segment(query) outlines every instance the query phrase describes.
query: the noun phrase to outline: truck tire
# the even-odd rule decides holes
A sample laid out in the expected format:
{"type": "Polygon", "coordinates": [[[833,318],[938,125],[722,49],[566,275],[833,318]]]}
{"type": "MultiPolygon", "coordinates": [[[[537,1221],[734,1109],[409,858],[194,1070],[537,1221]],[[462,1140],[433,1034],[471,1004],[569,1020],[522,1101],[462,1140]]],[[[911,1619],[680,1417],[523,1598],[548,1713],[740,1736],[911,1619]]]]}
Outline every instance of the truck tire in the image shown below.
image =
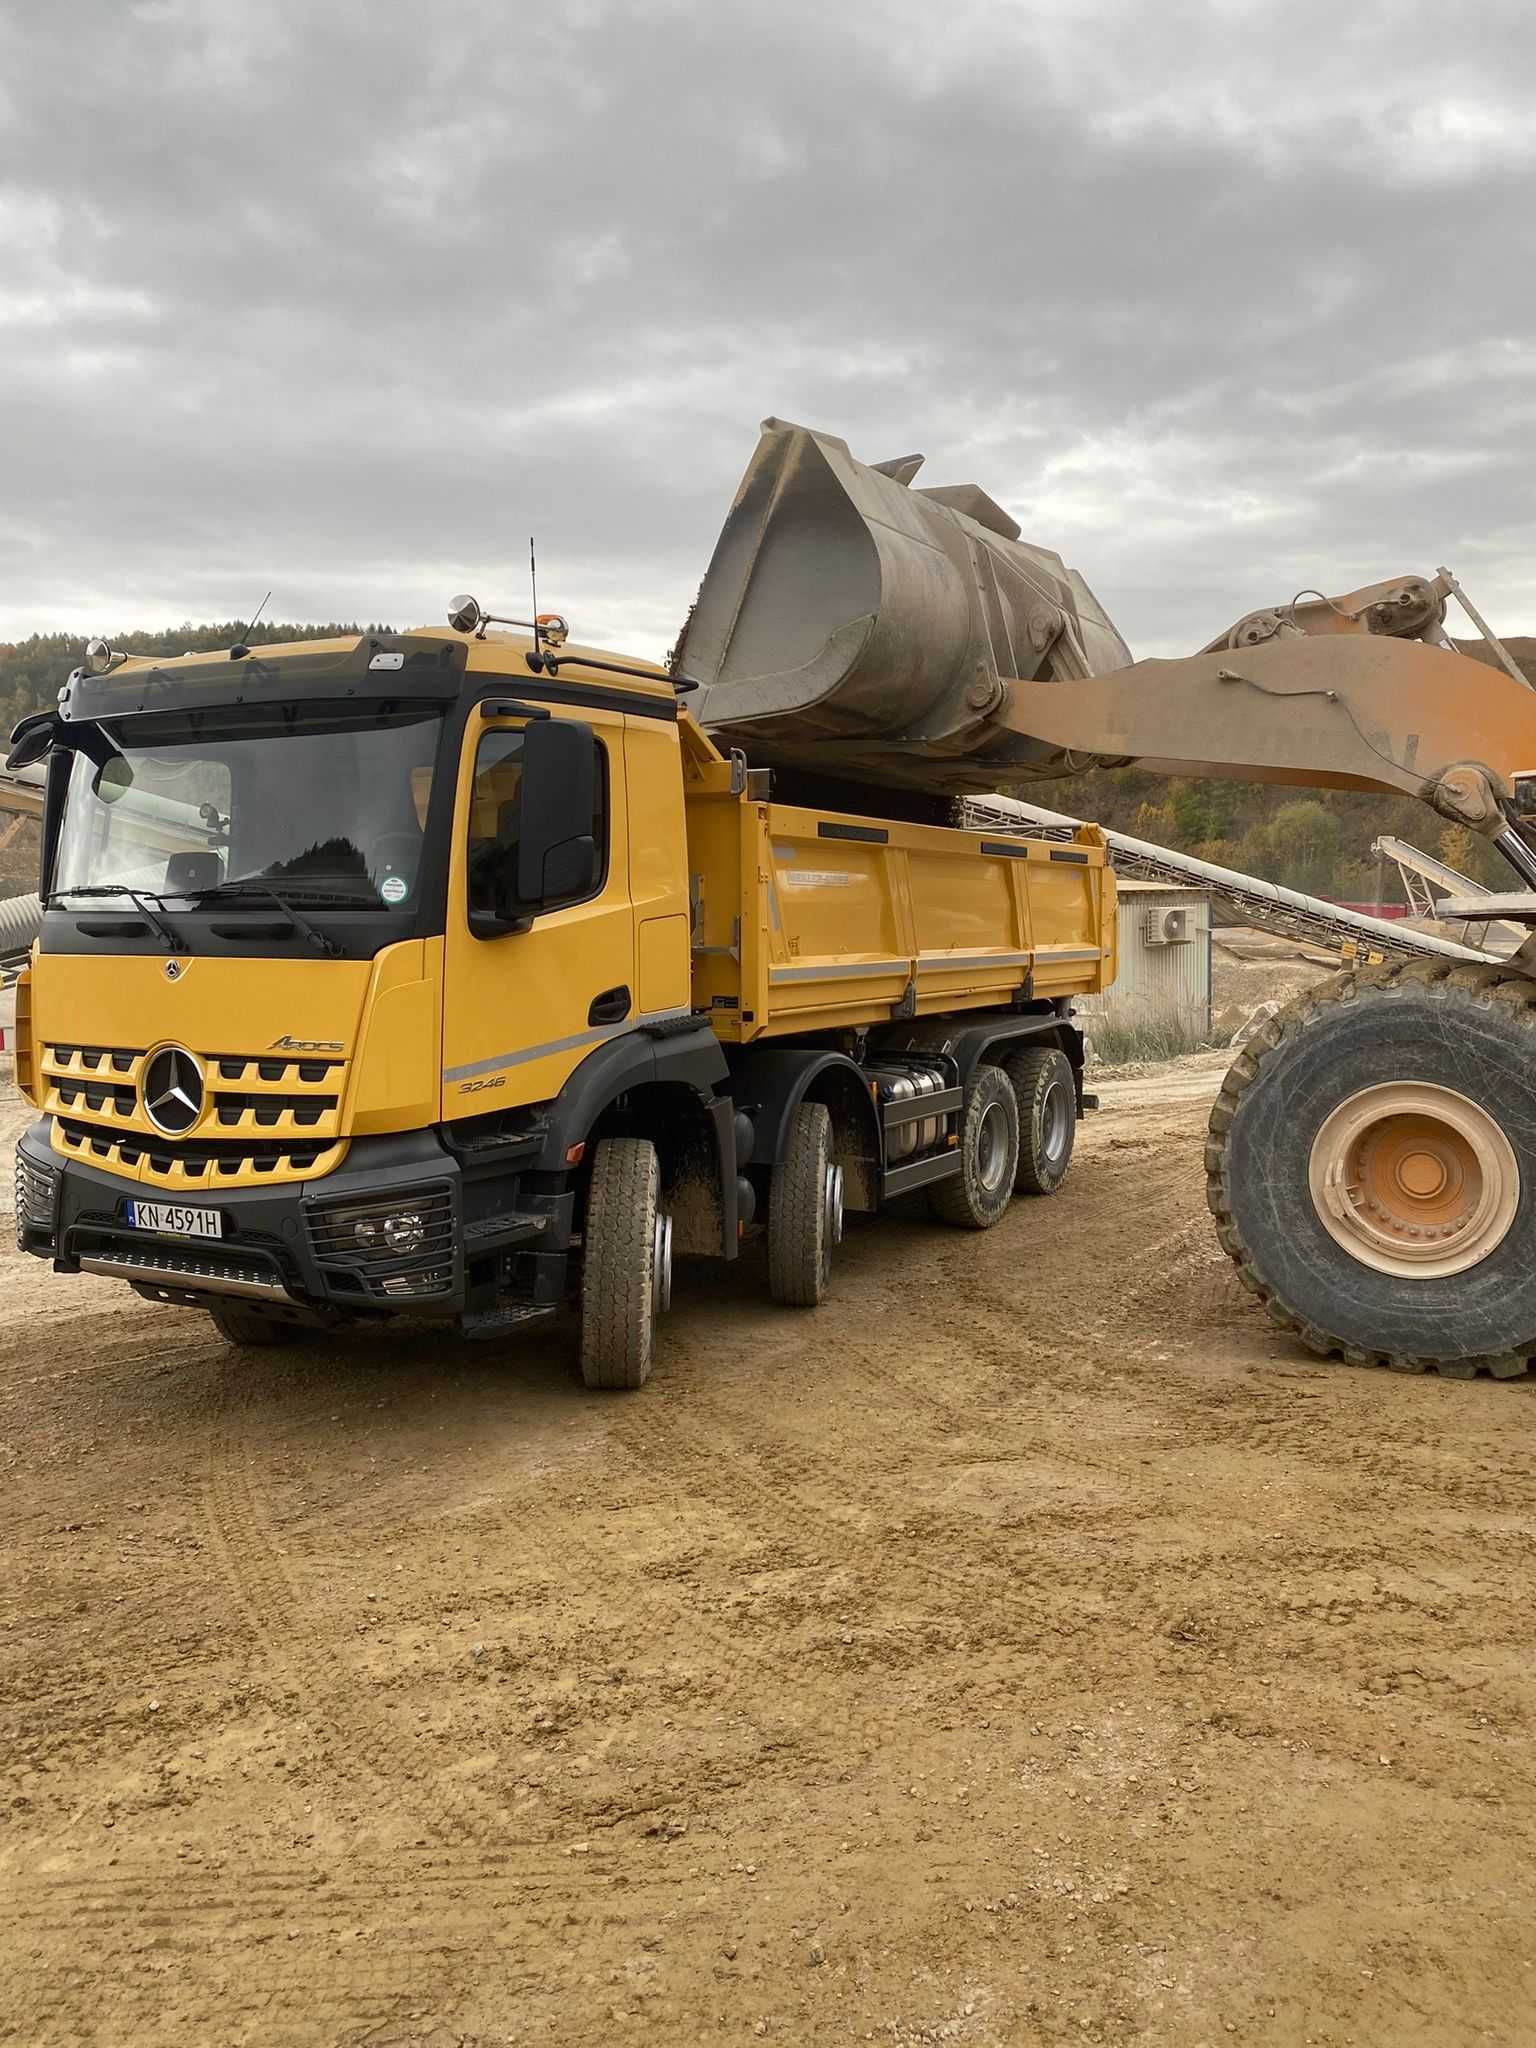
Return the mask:
{"type": "Polygon", "coordinates": [[[842,1171],[832,1160],[832,1125],[829,1110],[819,1103],[800,1103],[790,1116],[783,1154],[772,1170],[767,1227],[769,1286],[773,1300],[786,1306],[815,1307],[824,1299],[829,1285],[832,1255],[843,1234],[842,1171]]]}
{"type": "Polygon", "coordinates": [[[1409,1372],[1514,1377],[1536,1350],[1536,1133],[1529,1108],[1536,1069],[1536,983],[1507,966],[1416,961],[1345,974],[1265,1021],[1234,1062],[1212,1112],[1207,1150],[1208,1198],[1222,1245],[1274,1321],[1320,1354],[1409,1372]]]}
{"type": "Polygon", "coordinates": [[[1019,1156],[1019,1110],[1014,1088],[1003,1068],[979,1064],[968,1087],[962,1112],[959,1145],[960,1171],[954,1176],[934,1184],[929,1191],[929,1208],[938,1219],[957,1227],[981,1230],[994,1226],[1006,1212],[1012,1197],[1019,1156]]]}
{"type": "Polygon", "coordinates": [[[270,1347],[295,1342],[302,1333],[300,1326],[265,1314],[260,1310],[232,1301],[210,1307],[207,1312],[216,1330],[226,1343],[237,1348],[270,1347]]]}
{"type": "Polygon", "coordinates": [[[600,1141],[595,1149],[587,1197],[580,1293],[580,1363],[585,1386],[605,1390],[636,1389],[645,1383],[653,1364],[656,1319],[671,1303],[671,1223],[659,1202],[660,1178],[656,1149],[649,1140],[616,1137],[600,1141]]]}
{"type": "Polygon", "coordinates": [[[1040,1197],[1054,1193],[1066,1176],[1073,1153],[1077,1113],[1076,1087],[1071,1063],[1057,1047],[1037,1046],[1010,1054],[1001,1064],[1015,1092],[1018,1107],[1019,1153],[1013,1185],[1015,1193],[1040,1197]]]}

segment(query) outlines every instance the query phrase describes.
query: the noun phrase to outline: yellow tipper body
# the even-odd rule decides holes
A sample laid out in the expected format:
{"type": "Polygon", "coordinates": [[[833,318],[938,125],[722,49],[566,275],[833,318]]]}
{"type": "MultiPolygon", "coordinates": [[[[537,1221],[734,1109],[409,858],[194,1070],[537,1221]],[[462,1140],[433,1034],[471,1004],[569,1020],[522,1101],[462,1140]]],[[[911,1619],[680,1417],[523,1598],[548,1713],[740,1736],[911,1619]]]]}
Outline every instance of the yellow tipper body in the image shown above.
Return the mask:
{"type": "Polygon", "coordinates": [[[900,1013],[919,1017],[1008,1004],[1021,994],[1054,999],[1101,990],[1114,978],[1115,886],[1100,829],[1085,825],[1070,846],[832,813],[754,799],[704,735],[686,721],[688,854],[693,896],[693,1002],[725,1042],[871,1025],[900,1013]]]}

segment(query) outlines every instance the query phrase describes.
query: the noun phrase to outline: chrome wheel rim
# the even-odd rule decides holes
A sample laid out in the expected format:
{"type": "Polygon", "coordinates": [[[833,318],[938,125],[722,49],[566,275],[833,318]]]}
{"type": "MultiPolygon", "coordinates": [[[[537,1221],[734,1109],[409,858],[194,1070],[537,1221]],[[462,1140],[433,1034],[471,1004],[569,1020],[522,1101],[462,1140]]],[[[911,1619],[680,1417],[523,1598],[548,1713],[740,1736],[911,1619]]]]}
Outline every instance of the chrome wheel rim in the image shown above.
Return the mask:
{"type": "Polygon", "coordinates": [[[824,1215],[824,1241],[827,1253],[842,1242],[844,1215],[844,1174],[840,1165],[828,1165],[825,1173],[823,1193],[824,1215]]]}
{"type": "Polygon", "coordinates": [[[988,1194],[995,1193],[1002,1186],[1009,1170],[1008,1120],[1001,1102],[992,1101],[984,1109],[976,1141],[976,1175],[981,1186],[988,1194]]]}
{"type": "Polygon", "coordinates": [[[653,1242],[652,1298],[652,1318],[663,1315],[671,1307],[672,1293],[672,1249],[673,1227],[670,1215],[659,1211],[656,1218],[653,1242]]]}
{"type": "Polygon", "coordinates": [[[1044,1159],[1051,1164],[1058,1163],[1066,1151],[1074,1106],[1069,1103],[1069,1091],[1065,1084],[1058,1081],[1048,1089],[1042,1105],[1041,1124],[1041,1146],[1044,1159]]]}

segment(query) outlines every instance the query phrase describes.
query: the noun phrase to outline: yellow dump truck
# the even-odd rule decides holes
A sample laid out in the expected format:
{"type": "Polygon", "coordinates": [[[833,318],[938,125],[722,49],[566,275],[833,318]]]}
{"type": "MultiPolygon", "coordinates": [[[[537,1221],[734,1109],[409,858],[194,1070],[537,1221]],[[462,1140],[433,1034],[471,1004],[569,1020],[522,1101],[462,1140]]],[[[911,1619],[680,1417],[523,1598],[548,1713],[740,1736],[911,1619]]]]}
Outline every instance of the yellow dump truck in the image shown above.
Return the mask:
{"type": "Polygon", "coordinates": [[[631,1387],[646,1379],[676,1251],[730,1260],[760,1230],[773,1297],[804,1306],[822,1299],[844,1215],[919,1188],[943,1222],[979,1229],[998,1221],[1015,1192],[1049,1193],[1065,1174],[1085,1097],[1071,999],[1112,979],[1115,887],[1096,828],[1061,846],[774,800],[767,775],[714,745],[665,671],[565,645],[561,627],[491,633],[475,608],[458,606],[453,627],[158,660],[121,658],[98,644],[52,710],[20,728],[13,760],[47,758],[43,931],[18,991],[17,1080],[40,1113],[17,1151],[17,1238],[58,1270],[116,1277],[151,1299],[206,1310],[232,1343],[276,1343],[302,1332],[408,1313],[492,1337],[576,1302],[587,1383],[631,1387]]]}

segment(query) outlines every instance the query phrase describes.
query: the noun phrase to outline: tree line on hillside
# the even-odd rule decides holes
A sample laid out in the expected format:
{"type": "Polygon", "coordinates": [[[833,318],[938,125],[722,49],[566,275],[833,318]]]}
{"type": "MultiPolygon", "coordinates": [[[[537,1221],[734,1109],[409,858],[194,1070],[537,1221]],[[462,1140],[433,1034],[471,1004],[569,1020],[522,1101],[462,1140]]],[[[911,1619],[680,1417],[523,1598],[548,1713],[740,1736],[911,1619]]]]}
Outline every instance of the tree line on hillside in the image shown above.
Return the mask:
{"type": "MultiPolygon", "coordinates": [[[[1032,794],[1055,807],[1198,857],[1311,893],[1370,904],[1382,883],[1385,903],[1401,900],[1394,869],[1381,876],[1369,849],[1383,835],[1399,836],[1473,879],[1498,887],[1509,880],[1502,860],[1475,832],[1441,821],[1417,800],[1335,790],[1306,794],[1267,784],[1218,780],[1168,780],[1133,769],[1091,772],[1063,782],[1039,785],[1032,794]]],[[[67,674],[82,659],[82,637],[54,633],[0,646],[0,719],[6,730],[25,714],[52,703],[67,674]]],[[[243,636],[253,645],[338,636],[359,631],[357,624],[300,625],[275,621],[249,630],[237,621],[113,635],[112,646],[129,653],[174,655],[229,646],[243,636]]],[[[1536,674],[1536,639],[1506,643],[1528,674],[1536,674]]],[[[1487,663],[1493,656],[1481,642],[1462,644],[1462,651],[1487,663]]]]}

